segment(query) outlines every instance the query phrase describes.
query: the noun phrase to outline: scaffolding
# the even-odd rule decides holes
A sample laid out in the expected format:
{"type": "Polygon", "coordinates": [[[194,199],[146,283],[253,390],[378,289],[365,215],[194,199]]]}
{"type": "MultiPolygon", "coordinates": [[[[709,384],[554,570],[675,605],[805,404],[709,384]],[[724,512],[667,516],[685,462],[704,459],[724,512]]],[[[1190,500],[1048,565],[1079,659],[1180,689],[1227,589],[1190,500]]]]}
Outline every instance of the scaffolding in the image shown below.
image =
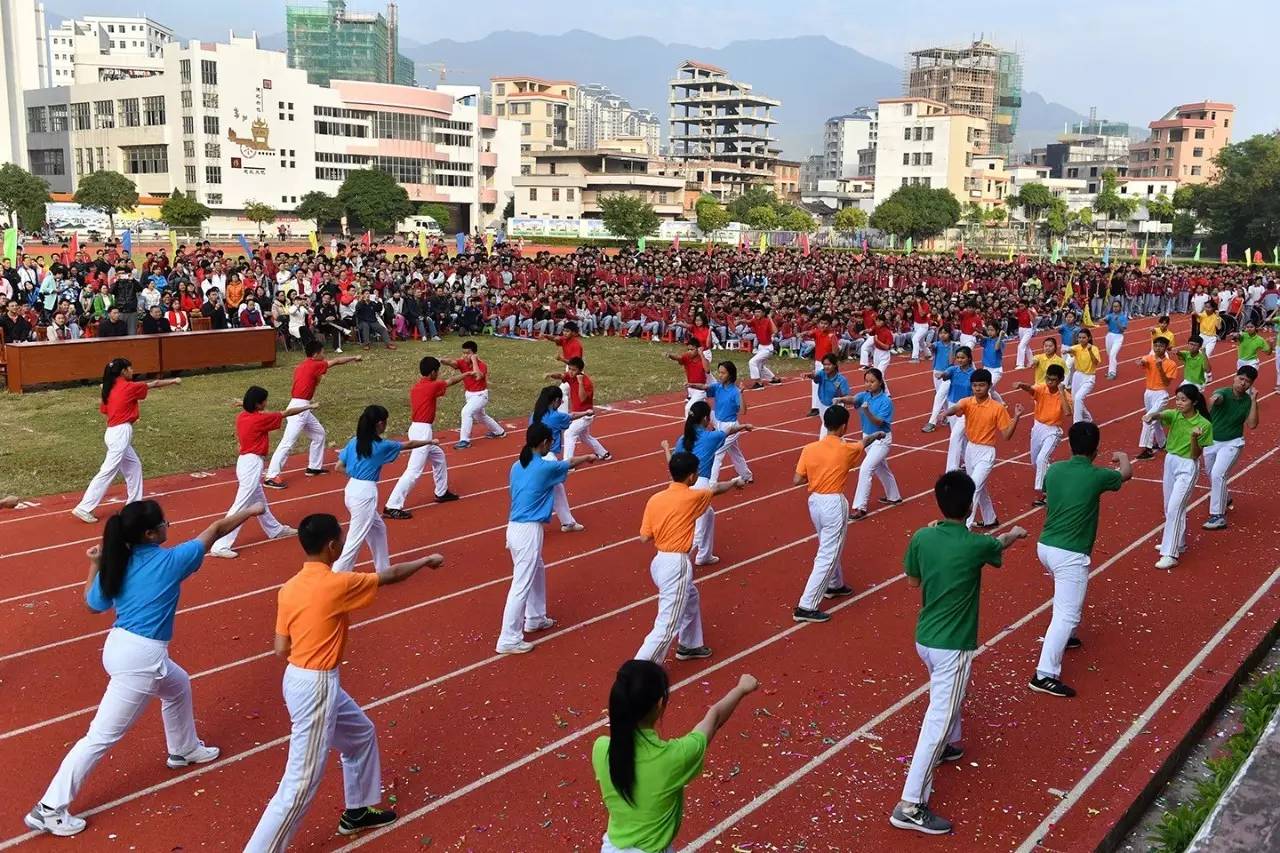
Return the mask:
{"type": "Polygon", "coordinates": [[[326,86],[334,79],[414,85],[413,62],[398,53],[397,13],[395,2],[388,5],[388,15],[348,12],[344,0],[328,0],[323,6],[291,5],[286,8],[287,55],[290,67],[306,70],[310,83],[326,86]]]}
{"type": "Polygon", "coordinates": [[[904,90],[907,96],[927,98],[947,104],[951,110],[986,119],[990,125],[988,153],[1009,159],[1018,125],[1018,118],[1022,102],[1022,65],[1020,57],[1015,51],[1002,50],[984,41],[976,41],[963,47],[934,47],[908,53],[905,62],[904,90]]]}

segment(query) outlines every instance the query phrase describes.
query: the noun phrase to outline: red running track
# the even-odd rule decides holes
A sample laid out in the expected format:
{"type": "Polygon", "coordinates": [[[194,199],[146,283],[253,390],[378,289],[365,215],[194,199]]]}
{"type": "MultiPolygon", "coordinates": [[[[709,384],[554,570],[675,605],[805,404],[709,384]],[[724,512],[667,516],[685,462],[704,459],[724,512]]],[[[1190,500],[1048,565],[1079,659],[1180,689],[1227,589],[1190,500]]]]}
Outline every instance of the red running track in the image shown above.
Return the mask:
{"type": "MultiPolygon", "coordinates": [[[[548,534],[549,597],[560,627],[539,639],[535,654],[507,659],[491,653],[511,567],[502,541],[512,440],[479,443],[468,453],[449,453],[452,480],[463,502],[422,506],[413,521],[389,524],[392,549],[403,555],[441,549],[450,562],[443,570],[388,589],[354,626],[343,683],[379,727],[385,786],[403,817],[392,830],[348,843],[332,831],[342,795],[334,766],[296,839],[297,849],[400,849],[535,850],[597,849],[604,819],[588,758],[614,669],[638,647],[654,616],[649,547],[635,539],[642,504],[665,480],[656,442],[677,433],[681,402],[669,398],[600,416],[596,427],[616,461],[574,473],[568,491],[585,534],[548,534]]],[[[748,394],[748,420],[764,428],[743,438],[757,483],[719,503],[717,566],[698,571],[710,661],[671,664],[675,691],[664,729],[681,733],[745,670],[763,683],[712,747],[704,777],[689,788],[681,844],[753,850],[804,844],[854,850],[885,842],[900,850],[935,842],[890,829],[886,816],[898,795],[922,710],[923,671],[911,643],[918,598],[901,582],[900,554],[911,531],[936,516],[930,489],[943,464],[947,433],[919,434],[933,391],[922,367],[896,362],[889,376],[899,411],[893,467],[908,501],[851,527],[844,566],[858,594],[826,625],[800,626],[789,621],[815,546],[802,491],[789,485],[797,450],[814,437],[805,381],[748,394]]],[[[1011,850],[1044,837],[1050,849],[1094,849],[1205,706],[1280,616],[1266,483],[1277,474],[1277,430],[1265,413],[1235,471],[1233,525],[1227,533],[1202,533],[1203,503],[1192,508],[1191,552],[1174,573],[1156,573],[1151,545],[1161,523],[1159,462],[1138,463],[1138,478],[1106,501],[1080,650],[1070,655],[1063,675],[1081,694],[1065,702],[1027,692],[1051,589],[1027,541],[987,578],[980,655],[966,706],[966,758],[941,772],[934,803],[958,828],[944,844],[966,850],[1011,850]]],[[[282,664],[269,654],[275,589],[296,570],[300,555],[292,542],[264,542],[253,526],[242,535],[239,561],[209,560],[187,587],[171,653],[193,676],[200,735],[224,750],[218,762],[176,774],[164,768],[158,712],[153,708],[91,777],[74,809],[91,820],[81,842],[93,849],[241,849],[282,771],[288,722],[278,691],[282,664]]],[[[108,622],[79,606],[84,550],[98,531],[67,520],[72,494],[0,520],[8,579],[0,652],[0,758],[10,770],[0,784],[14,821],[0,846],[60,844],[18,833],[20,813],[39,796],[66,748],[82,734],[105,683],[98,656],[108,622]]],[[[169,511],[174,539],[189,537],[226,509],[236,485],[225,470],[148,482],[169,511]]],[[[1142,384],[1135,367],[1123,364],[1119,381],[1100,381],[1090,403],[1108,451],[1136,444],[1142,384]]],[[[1037,532],[1025,427],[1002,450],[993,486],[1002,519],[1037,532]]],[[[282,520],[325,509],[343,517],[340,477],[301,478],[298,458],[289,474],[290,490],[268,496],[282,520]]],[[[1134,324],[1123,356],[1134,359],[1147,349],[1146,324],[1134,324]]],[[[1213,359],[1219,376],[1230,375],[1235,353],[1224,348],[1213,359]]],[[[1008,371],[1006,389],[1028,372],[1008,371]]],[[[1273,392],[1270,371],[1259,389],[1273,392]]]]}

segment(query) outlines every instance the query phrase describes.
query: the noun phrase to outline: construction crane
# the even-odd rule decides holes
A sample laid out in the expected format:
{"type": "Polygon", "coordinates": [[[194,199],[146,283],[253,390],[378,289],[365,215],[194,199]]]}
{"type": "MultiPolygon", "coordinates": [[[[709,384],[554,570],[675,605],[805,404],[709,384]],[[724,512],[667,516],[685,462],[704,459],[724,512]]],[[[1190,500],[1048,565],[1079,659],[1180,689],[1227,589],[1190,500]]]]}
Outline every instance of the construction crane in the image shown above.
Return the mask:
{"type": "Polygon", "coordinates": [[[439,76],[439,83],[443,84],[448,82],[447,75],[450,71],[465,74],[479,73],[471,69],[460,68],[449,66],[441,62],[435,63],[418,63],[419,66],[428,70],[437,72],[439,76]]]}

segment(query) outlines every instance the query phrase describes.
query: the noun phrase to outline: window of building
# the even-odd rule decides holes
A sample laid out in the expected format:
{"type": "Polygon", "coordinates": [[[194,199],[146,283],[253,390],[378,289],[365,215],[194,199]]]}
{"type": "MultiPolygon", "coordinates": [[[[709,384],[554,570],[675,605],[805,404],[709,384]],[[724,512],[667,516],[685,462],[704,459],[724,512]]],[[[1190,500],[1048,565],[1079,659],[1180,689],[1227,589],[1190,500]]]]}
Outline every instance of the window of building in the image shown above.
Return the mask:
{"type": "Polygon", "coordinates": [[[931,178],[927,176],[920,179],[921,186],[927,187],[931,187],[931,178]]]}
{"type": "Polygon", "coordinates": [[[506,107],[505,104],[498,103],[500,104],[495,105],[496,115],[500,117],[505,116],[506,107]]]}
{"type": "Polygon", "coordinates": [[[203,85],[217,85],[218,81],[217,74],[217,66],[216,61],[210,60],[201,60],[201,76],[203,85]]]}
{"type": "Polygon", "coordinates": [[[531,174],[531,166],[528,164],[521,164],[520,171],[520,175],[527,175],[531,174]]]}
{"type": "Polygon", "coordinates": [[[913,104],[909,103],[905,103],[903,106],[903,115],[907,117],[912,116],[913,112],[913,104]]]}
{"type": "Polygon", "coordinates": [[[910,141],[912,137],[912,129],[909,127],[904,127],[904,141],[910,141]]]}
{"type": "Polygon", "coordinates": [[[219,96],[217,92],[202,92],[202,104],[205,109],[217,109],[219,106],[219,96]]]}
{"type": "Polygon", "coordinates": [[[553,137],[553,127],[551,123],[546,123],[544,131],[545,136],[549,137],[553,137]]]}
{"type": "Polygon", "coordinates": [[[194,117],[187,115],[189,116],[183,116],[183,133],[186,135],[194,135],[194,117]]]}
{"type": "Polygon", "coordinates": [[[537,201],[537,188],[531,187],[529,191],[529,201],[537,201]]]}
{"type": "Polygon", "coordinates": [[[1098,177],[1098,167],[1090,167],[1089,173],[1089,177],[1098,177]]]}
{"type": "Polygon", "coordinates": [[[1198,176],[1202,175],[1202,167],[1198,165],[1191,167],[1191,172],[1190,172],[1192,176],[1198,176]]]}
{"type": "Polygon", "coordinates": [[[556,202],[560,202],[560,188],[551,188],[551,201],[556,202]]]}
{"type": "Polygon", "coordinates": [[[203,116],[203,130],[206,135],[218,136],[220,132],[218,116],[203,116]]]}
{"type": "Polygon", "coordinates": [[[49,126],[52,133],[66,132],[68,128],[68,104],[54,104],[49,106],[49,126]]]}
{"type": "Polygon", "coordinates": [[[108,161],[106,155],[106,150],[103,146],[96,149],[97,153],[97,168],[100,170],[105,170],[109,168],[108,161]]]}
{"type": "Polygon", "coordinates": [[[195,144],[193,140],[188,139],[183,141],[184,153],[184,158],[193,158],[196,156],[195,151],[195,144]]]}
{"type": "Polygon", "coordinates": [[[928,166],[933,166],[933,152],[925,152],[922,159],[923,165],[928,166]]]}
{"type": "Polygon", "coordinates": [[[919,126],[914,128],[913,137],[915,141],[919,141],[923,140],[923,134],[924,128],[919,126]]]}
{"type": "Polygon", "coordinates": [[[1165,147],[1165,158],[1170,160],[1174,159],[1174,149],[1171,147],[1165,147]]]}
{"type": "Polygon", "coordinates": [[[1192,156],[1196,158],[1202,158],[1205,150],[1201,147],[1195,147],[1192,152],[1192,156]]]}
{"type": "Polygon", "coordinates": [[[966,167],[971,168],[973,164],[973,158],[974,156],[972,152],[966,152],[965,159],[965,163],[966,167]]]}
{"type": "Polygon", "coordinates": [[[926,127],[924,131],[925,135],[924,136],[925,141],[932,141],[934,138],[934,133],[935,129],[932,127],[926,127]]]}
{"type": "Polygon", "coordinates": [[[909,185],[909,180],[906,176],[901,179],[901,186],[905,187],[909,185]]]}
{"type": "Polygon", "coordinates": [[[1194,139],[1199,140],[1205,139],[1205,131],[1202,127],[1194,130],[1194,139]]]}
{"type": "Polygon", "coordinates": [[[110,129],[115,127],[115,122],[114,103],[110,100],[94,101],[94,129],[110,129]]]}
{"type": "Polygon", "coordinates": [[[137,127],[141,125],[141,115],[139,105],[139,99],[135,98],[122,99],[118,102],[119,110],[119,127],[137,127]]]}
{"type": "Polygon", "coordinates": [[[191,90],[183,89],[180,94],[180,101],[182,109],[191,109],[193,102],[191,90]]]}
{"type": "Polygon", "coordinates": [[[206,202],[210,205],[221,205],[223,202],[223,195],[220,193],[208,193],[206,196],[206,202]]]}
{"type": "Polygon", "coordinates": [[[84,175],[84,149],[77,148],[75,151],[75,172],[76,176],[84,175]]]}
{"type": "Polygon", "coordinates": [[[124,173],[129,174],[159,174],[168,173],[167,145],[146,145],[142,146],[121,146],[124,163],[124,173]]]}
{"type": "Polygon", "coordinates": [[[32,149],[28,151],[32,174],[45,176],[65,175],[65,169],[64,150],[60,149],[32,149]]]}
{"type": "Polygon", "coordinates": [[[922,165],[922,156],[920,152],[916,152],[911,154],[911,165],[916,166],[922,165]]]}
{"type": "Polygon", "coordinates": [[[498,96],[505,96],[505,83],[494,83],[494,94],[498,96]]]}
{"type": "Polygon", "coordinates": [[[521,123],[521,136],[527,137],[531,135],[531,123],[521,123]]]}
{"type": "Polygon", "coordinates": [[[143,99],[143,121],[146,126],[159,126],[164,125],[166,120],[165,109],[165,100],[163,96],[148,96],[143,99]]]}
{"type": "Polygon", "coordinates": [[[527,144],[521,144],[520,149],[521,153],[527,153],[531,151],[531,145],[527,144]]]}
{"type": "Polygon", "coordinates": [[[28,122],[28,131],[32,133],[43,133],[48,132],[49,128],[48,121],[48,111],[46,107],[42,106],[27,108],[28,122]]]}
{"type": "Polygon", "coordinates": [[[204,153],[206,158],[215,159],[220,159],[220,143],[206,142],[204,148],[204,153]]]}
{"type": "Polygon", "coordinates": [[[903,152],[903,165],[906,166],[910,165],[911,161],[910,160],[911,156],[909,152],[903,152]]]}
{"type": "Polygon", "coordinates": [[[571,202],[575,200],[575,189],[571,187],[566,189],[566,200],[571,202]]]}
{"type": "Polygon", "coordinates": [[[208,184],[221,184],[221,166],[206,166],[205,171],[205,182],[208,184]]]}
{"type": "Polygon", "coordinates": [[[1230,126],[1230,120],[1231,119],[1228,118],[1224,119],[1224,128],[1229,128],[1230,126]]]}
{"type": "Polygon", "coordinates": [[[1166,166],[1164,172],[1164,177],[1173,177],[1173,168],[1169,166],[1166,166]]]}

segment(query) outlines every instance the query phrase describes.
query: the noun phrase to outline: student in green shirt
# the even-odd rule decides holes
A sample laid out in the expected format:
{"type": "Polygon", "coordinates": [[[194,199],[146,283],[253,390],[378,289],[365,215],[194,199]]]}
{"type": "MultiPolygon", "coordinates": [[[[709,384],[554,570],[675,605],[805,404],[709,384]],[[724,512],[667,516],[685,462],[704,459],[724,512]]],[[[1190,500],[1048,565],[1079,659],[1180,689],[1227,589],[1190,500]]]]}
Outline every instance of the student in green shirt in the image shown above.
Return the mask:
{"type": "Polygon", "coordinates": [[[1186,549],[1186,516],[1204,448],[1213,445],[1214,435],[1205,398],[1198,387],[1189,383],[1181,386],[1173,399],[1173,408],[1145,414],[1143,420],[1149,422],[1159,419],[1167,431],[1163,480],[1163,494],[1165,510],[1164,532],[1159,549],[1161,555],[1155,567],[1164,570],[1177,566],[1179,557],[1186,549]]]}
{"type": "Polygon", "coordinates": [[[1252,388],[1258,376],[1257,368],[1246,364],[1238,367],[1232,387],[1217,390],[1207,402],[1215,441],[1203,451],[1204,465],[1210,479],[1210,501],[1209,518],[1202,524],[1203,529],[1214,530],[1227,528],[1226,513],[1232,506],[1227,487],[1228,476],[1244,446],[1244,428],[1256,429],[1259,422],[1257,397],[1252,388]]]}
{"type": "Polygon", "coordinates": [[[1271,352],[1271,348],[1268,342],[1257,331],[1257,324],[1250,319],[1244,323],[1243,331],[1232,336],[1238,342],[1237,361],[1237,368],[1248,365],[1257,368],[1262,354],[1271,352]]]}
{"type": "Polygon", "coordinates": [[[668,704],[669,682],[665,668],[649,660],[630,660],[621,665],[609,696],[610,735],[599,737],[593,745],[592,764],[609,817],[607,830],[602,839],[601,853],[670,853],[681,824],[685,786],[701,774],[706,749],[716,732],[729,720],[740,701],[759,686],[751,675],[742,675],[737,685],[709,710],[697,727],[682,737],[664,741],[654,731],[668,704]]]}
{"type": "Polygon", "coordinates": [[[968,474],[955,469],[942,475],[935,483],[935,498],[944,518],[914,533],[903,560],[908,585],[921,588],[922,604],[915,633],[916,649],[930,675],[930,696],[901,799],[892,812],[890,823],[895,827],[935,835],[950,833],[952,822],[933,813],[928,806],[936,764],[958,760],[964,753],[958,744],[961,730],[960,712],[978,642],[978,612],[983,566],[1001,566],[1003,551],[1028,533],[1017,525],[998,537],[971,532],[965,525],[971,511],[976,488],[968,474]]]}
{"type": "Polygon", "coordinates": [[[1132,467],[1126,454],[1116,451],[1112,456],[1119,470],[1094,465],[1100,441],[1100,429],[1092,422],[1077,422],[1067,431],[1072,458],[1051,465],[1045,475],[1046,519],[1037,547],[1037,556],[1054,581],[1052,618],[1043,641],[1035,675],[1029,684],[1029,689],[1060,698],[1071,698],[1076,691],[1060,680],[1064,651],[1082,645],[1073,632],[1079,624],[1089,576],[1090,558],[1096,539],[1101,495],[1109,491],[1118,491],[1123,483],[1132,477],[1132,467]]]}
{"type": "Polygon", "coordinates": [[[1207,383],[1212,381],[1211,365],[1207,357],[1202,351],[1203,340],[1197,336],[1192,336],[1188,342],[1187,349],[1176,351],[1176,356],[1182,363],[1185,381],[1201,390],[1207,383]]]}

